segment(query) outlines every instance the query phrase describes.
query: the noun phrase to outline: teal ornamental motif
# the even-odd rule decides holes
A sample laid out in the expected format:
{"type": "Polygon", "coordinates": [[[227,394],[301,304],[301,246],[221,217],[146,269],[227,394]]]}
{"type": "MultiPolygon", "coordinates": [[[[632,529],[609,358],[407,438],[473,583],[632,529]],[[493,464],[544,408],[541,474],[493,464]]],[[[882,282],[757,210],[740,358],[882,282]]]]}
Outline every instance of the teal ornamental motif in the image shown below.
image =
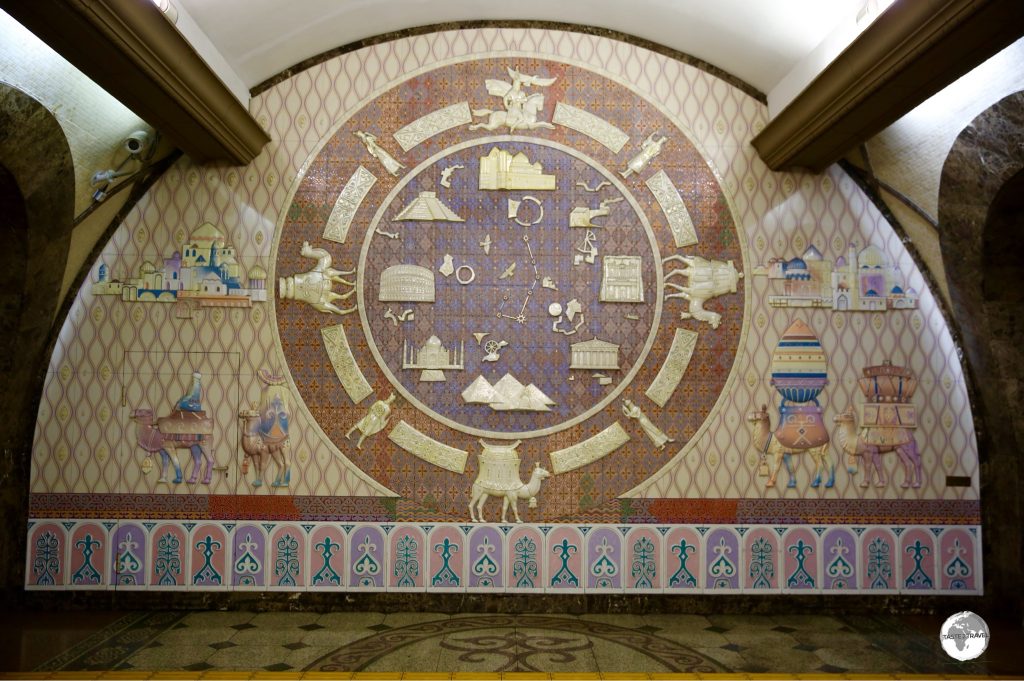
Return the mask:
{"type": "Polygon", "coordinates": [[[607,537],[602,537],[601,543],[594,548],[599,557],[591,564],[590,569],[591,574],[596,578],[595,583],[596,587],[601,588],[613,588],[613,583],[612,579],[618,573],[618,569],[615,563],[608,555],[615,552],[615,547],[609,544],[607,537]]]}
{"type": "Polygon", "coordinates": [[[890,544],[878,536],[868,547],[867,577],[871,580],[870,589],[889,589],[889,584],[888,580],[892,577],[891,550],[890,544]]]}
{"type": "Polygon", "coordinates": [[[394,576],[398,578],[397,587],[416,587],[415,579],[420,575],[420,567],[417,555],[418,543],[411,535],[405,535],[397,541],[394,572],[394,576]]]}
{"type": "Polygon", "coordinates": [[[759,537],[751,544],[751,558],[749,575],[753,581],[753,589],[772,589],[772,579],[775,575],[774,560],[774,545],[764,537],[759,537]]]}
{"type": "Polygon", "coordinates": [[[539,576],[538,563],[536,559],[537,546],[535,541],[528,536],[522,536],[515,544],[513,548],[513,576],[517,588],[535,588],[534,580],[539,576]]]}
{"type": "Polygon", "coordinates": [[[805,568],[805,562],[807,555],[814,553],[812,546],[804,543],[802,537],[796,544],[788,547],[788,552],[794,555],[797,561],[797,567],[787,580],[787,586],[790,588],[815,588],[815,583],[814,579],[805,568]]]}
{"type": "Polygon", "coordinates": [[[177,575],[181,574],[181,562],[180,553],[181,543],[174,533],[167,531],[157,539],[156,550],[156,558],[154,566],[158,579],[158,586],[177,586],[177,575]]]}
{"type": "Polygon", "coordinates": [[[441,556],[443,563],[441,567],[431,579],[432,586],[458,587],[460,582],[458,574],[451,568],[450,561],[453,555],[459,552],[460,548],[457,544],[453,544],[448,537],[445,537],[441,543],[434,545],[433,551],[441,556]]]}
{"type": "Polygon", "coordinates": [[[132,540],[132,532],[127,532],[124,539],[118,546],[120,551],[115,562],[115,570],[118,575],[118,584],[125,585],[137,585],[136,579],[133,573],[137,572],[141,568],[141,564],[134,552],[139,546],[138,542],[132,540]]]}
{"type": "Polygon", "coordinates": [[[333,542],[329,536],[322,542],[315,544],[314,549],[320,554],[322,561],[322,565],[318,571],[313,575],[312,584],[315,586],[323,584],[332,584],[336,586],[340,586],[341,580],[339,573],[335,570],[332,561],[335,552],[340,548],[340,544],[333,542]]]}
{"type": "Polygon", "coordinates": [[[475,561],[472,567],[473,574],[479,578],[479,585],[483,587],[494,587],[494,578],[497,574],[499,570],[498,566],[490,556],[497,549],[494,545],[490,543],[490,537],[484,536],[482,543],[477,549],[481,554],[480,558],[475,561]]]}
{"type": "Polygon", "coordinates": [[[927,546],[923,545],[919,539],[905,549],[907,553],[913,553],[913,558],[915,565],[914,569],[905,581],[905,587],[911,589],[933,589],[933,581],[922,568],[922,561],[927,554],[931,553],[931,549],[927,546]]]}
{"type": "Polygon", "coordinates": [[[966,578],[971,575],[971,567],[960,557],[967,554],[967,549],[961,545],[959,539],[955,537],[952,548],[950,547],[949,552],[954,557],[945,565],[944,570],[945,574],[951,578],[950,587],[956,590],[962,590],[967,588],[966,578]]]}
{"type": "Polygon", "coordinates": [[[359,579],[359,586],[364,587],[371,587],[375,586],[375,582],[374,578],[380,573],[381,569],[380,563],[372,555],[377,549],[377,545],[371,542],[368,534],[356,548],[362,555],[353,565],[353,571],[359,579]]]}
{"type": "Polygon", "coordinates": [[[36,585],[43,586],[54,586],[56,582],[56,577],[60,570],[59,547],[59,541],[55,533],[48,531],[42,534],[36,541],[35,545],[36,553],[33,563],[33,574],[37,576],[36,585]]]}
{"type": "Polygon", "coordinates": [[[204,539],[197,543],[195,549],[202,551],[204,559],[204,563],[201,567],[193,576],[193,584],[197,585],[206,584],[222,584],[222,576],[212,564],[212,558],[216,551],[221,550],[223,544],[213,539],[212,535],[207,535],[204,539]]]}
{"type": "Polygon", "coordinates": [[[94,538],[90,533],[86,533],[84,537],[76,542],[75,546],[81,550],[83,558],[83,564],[72,576],[72,584],[76,584],[85,585],[89,584],[98,585],[101,581],[101,575],[91,562],[96,549],[101,547],[102,543],[94,538]]]}
{"type": "Polygon", "coordinates": [[[235,563],[234,568],[235,574],[239,576],[238,586],[256,586],[256,581],[255,576],[261,570],[262,566],[260,562],[253,553],[259,545],[253,539],[251,533],[247,533],[243,542],[239,543],[239,548],[242,549],[242,554],[235,563]]]}
{"type": "Polygon", "coordinates": [[[671,552],[677,556],[679,567],[669,579],[669,586],[672,587],[682,585],[689,587],[696,587],[697,581],[695,577],[687,567],[687,562],[691,554],[696,552],[696,546],[688,544],[685,538],[681,538],[680,543],[671,547],[671,552]]]}
{"type": "Polygon", "coordinates": [[[724,537],[720,537],[718,545],[712,548],[713,551],[718,557],[714,560],[709,569],[709,573],[714,581],[714,588],[730,588],[730,578],[736,574],[736,565],[729,559],[728,554],[732,553],[732,548],[728,546],[724,537]]]}
{"type": "Polygon", "coordinates": [[[295,587],[300,568],[298,552],[298,540],[289,533],[285,533],[276,543],[276,555],[274,569],[274,574],[278,578],[277,587],[295,587]]]}
{"type": "Polygon", "coordinates": [[[831,588],[836,589],[847,589],[852,587],[849,581],[853,574],[853,566],[845,557],[851,550],[846,546],[842,537],[837,537],[834,545],[829,550],[834,556],[826,568],[826,575],[832,579],[831,588]]]}
{"type": "Polygon", "coordinates": [[[557,554],[561,562],[561,566],[551,580],[551,586],[579,586],[579,582],[578,578],[571,570],[568,564],[571,556],[578,552],[578,547],[569,543],[564,537],[560,544],[555,545],[552,549],[553,553],[557,554]]]}
{"type": "Polygon", "coordinates": [[[633,544],[633,558],[631,566],[631,575],[634,579],[634,588],[640,589],[644,588],[648,589],[653,588],[653,581],[656,576],[656,568],[654,560],[654,554],[655,548],[653,543],[647,536],[643,536],[633,544]]]}

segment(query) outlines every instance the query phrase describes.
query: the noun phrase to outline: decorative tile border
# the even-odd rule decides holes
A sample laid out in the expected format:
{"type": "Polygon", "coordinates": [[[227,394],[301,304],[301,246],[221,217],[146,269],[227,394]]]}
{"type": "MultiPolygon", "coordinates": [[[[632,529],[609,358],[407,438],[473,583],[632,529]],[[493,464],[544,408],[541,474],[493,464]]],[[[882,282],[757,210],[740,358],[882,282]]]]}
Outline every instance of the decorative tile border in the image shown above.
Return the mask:
{"type": "MultiPolygon", "coordinates": [[[[581,512],[580,525],[613,524],[646,524],[669,525],[689,524],[776,525],[782,524],[837,525],[899,524],[934,525],[977,525],[981,523],[980,502],[976,500],[916,500],[752,499],[717,499],[653,498],[619,500],[581,512]]],[[[433,520],[444,522],[442,518],[421,518],[422,509],[413,509],[402,500],[368,496],[352,497],[301,495],[277,495],[253,497],[259,504],[251,504],[245,496],[213,494],[208,495],[166,494],[161,495],[32,493],[29,502],[29,516],[71,520],[85,518],[126,519],[130,518],[227,521],[238,519],[271,521],[400,522],[433,520]]]]}
{"type": "Polygon", "coordinates": [[[97,589],[140,590],[382,591],[572,593],[776,593],[981,594],[983,589],[980,526],[729,525],[600,525],[412,524],[247,521],[239,523],[177,521],[40,519],[29,521],[26,590],[97,589]]]}

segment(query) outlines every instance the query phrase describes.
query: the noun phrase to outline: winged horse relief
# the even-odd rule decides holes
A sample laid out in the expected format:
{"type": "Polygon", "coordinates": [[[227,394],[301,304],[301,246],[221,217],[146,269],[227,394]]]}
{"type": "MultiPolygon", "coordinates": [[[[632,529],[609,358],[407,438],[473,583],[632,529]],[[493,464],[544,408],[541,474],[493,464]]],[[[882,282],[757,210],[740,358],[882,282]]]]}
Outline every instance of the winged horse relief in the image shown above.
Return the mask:
{"type": "Polygon", "coordinates": [[[471,114],[475,117],[488,117],[485,123],[476,123],[469,126],[470,130],[482,129],[490,131],[507,125],[513,134],[517,129],[533,130],[538,128],[555,129],[554,125],[549,122],[537,120],[538,112],[544,108],[544,95],[540,93],[527,94],[523,89],[532,86],[548,87],[558,79],[521,74],[518,70],[506,67],[512,82],[493,79],[486,79],[485,84],[489,95],[501,98],[506,111],[487,109],[474,109],[471,114]]]}

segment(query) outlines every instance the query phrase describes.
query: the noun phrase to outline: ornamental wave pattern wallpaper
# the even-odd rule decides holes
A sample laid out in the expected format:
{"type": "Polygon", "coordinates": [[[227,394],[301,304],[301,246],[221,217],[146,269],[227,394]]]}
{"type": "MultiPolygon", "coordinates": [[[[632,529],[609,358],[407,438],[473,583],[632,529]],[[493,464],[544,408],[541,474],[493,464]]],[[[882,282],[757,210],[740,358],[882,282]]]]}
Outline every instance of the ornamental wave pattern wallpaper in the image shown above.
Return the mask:
{"type": "Polygon", "coordinates": [[[819,176],[770,172],[748,142],[766,123],[765,106],[732,85],[697,68],[636,46],[590,35],[538,29],[497,28],[442,32],[390,41],[333,58],[284,80],[253,99],[250,110],[273,140],[248,167],[200,167],[183,158],[143,197],[107,244],[65,319],[47,375],[33,446],[27,588],[483,590],[518,591],[857,591],[978,593],[982,589],[977,447],[962,369],[940,306],[898,236],[850,178],[835,166],[819,176]]]}

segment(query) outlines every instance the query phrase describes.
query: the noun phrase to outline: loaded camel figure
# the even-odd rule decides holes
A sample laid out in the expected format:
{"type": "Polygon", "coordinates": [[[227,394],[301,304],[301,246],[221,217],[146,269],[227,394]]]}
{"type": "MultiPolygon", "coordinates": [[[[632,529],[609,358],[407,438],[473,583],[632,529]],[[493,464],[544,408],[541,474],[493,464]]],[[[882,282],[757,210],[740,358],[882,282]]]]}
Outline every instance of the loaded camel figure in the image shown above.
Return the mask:
{"type": "Polygon", "coordinates": [[[849,460],[848,470],[852,474],[857,472],[856,457],[865,459],[865,478],[860,482],[860,487],[868,487],[874,476],[876,487],[884,487],[888,482],[882,466],[881,453],[896,451],[904,467],[905,475],[901,487],[920,487],[922,479],[922,463],[921,456],[911,430],[904,428],[889,428],[896,433],[886,441],[880,437],[878,443],[871,443],[869,439],[871,428],[865,427],[858,429],[853,410],[849,408],[833,418],[833,422],[840,425],[836,435],[841,449],[847,453],[849,460]]]}
{"type": "Polygon", "coordinates": [[[511,506],[517,523],[522,523],[518,510],[518,499],[529,499],[531,508],[536,506],[536,497],[540,492],[542,481],[550,477],[550,472],[545,469],[537,462],[533,467],[531,476],[528,483],[524,484],[517,480],[518,485],[508,489],[499,489],[487,486],[485,482],[479,479],[473,484],[469,506],[472,522],[485,522],[483,514],[483,508],[490,495],[503,497],[501,520],[502,524],[506,522],[507,509],[511,506]]]}
{"type": "Polygon", "coordinates": [[[815,488],[820,485],[824,476],[829,475],[824,487],[829,488],[834,487],[835,475],[835,465],[829,460],[828,451],[829,445],[827,441],[820,445],[801,449],[785,446],[770,429],[770,420],[766,405],[762,405],[760,409],[749,413],[747,419],[753,429],[753,443],[764,461],[767,457],[774,457],[774,466],[770,474],[766,487],[770,488],[775,486],[778,473],[784,460],[789,476],[787,487],[795,487],[796,483],[791,462],[791,453],[808,453],[815,465],[815,475],[810,485],[815,488]]]}

